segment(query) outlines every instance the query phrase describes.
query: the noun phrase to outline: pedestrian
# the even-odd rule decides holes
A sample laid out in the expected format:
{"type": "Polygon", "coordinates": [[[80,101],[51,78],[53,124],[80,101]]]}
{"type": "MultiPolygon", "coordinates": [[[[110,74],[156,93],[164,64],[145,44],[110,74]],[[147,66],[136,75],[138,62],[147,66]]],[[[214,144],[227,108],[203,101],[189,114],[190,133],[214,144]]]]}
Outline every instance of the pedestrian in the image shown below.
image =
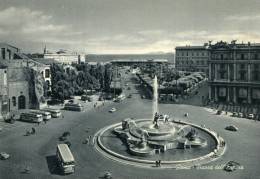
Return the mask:
{"type": "Polygon", "coordinates": [[[89,139],[87,137],[84,142],[84,144],[88,144],[89,143],[89,139]]]}
{"type": "Polygon", "coordinates": [[[158,164],[159,166],[157,159],[155,162],[156,167],[158,167],[158,164]]]}
{"type": "Polygon", "coordinates": [[[43,120],[45,124],[47,123],[47,119],[44,118],[43,120]]]}
{"type": "Polygon", "coordinates": [[[34,127],[32,127],[32,129],[31,133],[34,134],[36,133],[36,131],[34,127]]]}
{"type": "Polygon", "coordinates": [[[158,161],[159,167],[161,166],[161,160],[158,161]]]}
{"type": "Polygon", "coordinates": [[[92,136],[90,134],[89,139],[90,141],[92,137],[92,136]]]}

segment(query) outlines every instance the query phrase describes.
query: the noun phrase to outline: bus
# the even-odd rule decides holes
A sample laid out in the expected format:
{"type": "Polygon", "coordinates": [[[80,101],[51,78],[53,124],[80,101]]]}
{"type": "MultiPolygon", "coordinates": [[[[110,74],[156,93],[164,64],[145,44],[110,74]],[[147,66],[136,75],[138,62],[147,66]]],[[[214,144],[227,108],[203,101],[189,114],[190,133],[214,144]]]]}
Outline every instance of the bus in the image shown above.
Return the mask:
{"type": "Polygon", "coordinates": [[[67,174],[74,173],[75,169],[75,161],[74,157],[71,152],[67,144],[58,144],[57,146],[56,157],[57,155],[58,164],[63,173],[63,174],[67,174]]]}
{"type": "Polygon", "coordinates": [[[46,109],[42,109],[41,111],[45,111],[51,113],[51,116],[54,118],[59,118],[61,115],[61,111],[57,109],[56,109],[44,108],[46,109]]]}
{"type": "Polygon", "coordinates": [[[40,123],[43,121],[43,116],[41,114],[33,113],[21,113],[20,116],[20,120],[23,121],[31,122],[40,123]]]}
{"type": "Polygon", "coordinates": [[[66,103],[64,107],[65,110],[78,111],[82,111],[83,110],[83,106],[82,105],[77,103],[77,104],[66,103]]]}
{"type": "Polygon", "coordinates": [[[30,110],[31,113],[41,114],[42,115],[44,120],[50,120],[51,118],[51,113],[46,111],[36,110],[30,110]]]}

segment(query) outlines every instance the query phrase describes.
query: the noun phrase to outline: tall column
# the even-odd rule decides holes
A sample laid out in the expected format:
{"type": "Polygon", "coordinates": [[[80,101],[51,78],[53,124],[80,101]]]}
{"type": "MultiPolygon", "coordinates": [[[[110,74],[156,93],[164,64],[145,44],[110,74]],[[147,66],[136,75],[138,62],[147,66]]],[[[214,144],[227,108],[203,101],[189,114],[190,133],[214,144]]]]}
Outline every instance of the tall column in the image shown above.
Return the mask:
{"type": "Polygon", "coordinates": [[[248,64],[248,71],[247,69],[248,73],[248,81],[251,81],[251,66],[252,65],[248,64]]]}
{"type": "Polygon", "coordinates": [[[237,70],[236,66],[237,66],[234,62],[233,66],[234,70],[233,69],[234,73],[233,76],[234,74],[234,81],[236,81],[237,77],[236,78],[237,70]]]}
{"type": "Polygon", "coordinates": [[[252,101],[251,98],[252,100],[251,95],[251,88],[248,87],[247,94],[248,94],[247,99],[247,101],[250,105],[252,101]]]}
{"type": "Polygon", "coordinates": [[[209,71],[208,78],[210,82],[212,78],[211,70],[212,71],[211,67],[212,69],[212,64],[210,62],[208,66],[209,67],[209,71]]]}
{"type": "Polygon", "coordinates": [[[230,88],[228,86],[226,89],[227,91],[227,95],[226,93],[227,97],[228,98],[226,98],[228,103],[229,101],[230,103],[230,88]]]}
{"type": "Polygon", "coordinates": [[[212,86],[210,84],[209,89],[209,98],[211,101],[212,97],[212,86]]]}
{"type": "Polygon", "coordinates": [[[230,83],[231,76],[230,78],[230,64],[228,64],[227,72],[228,71],[227,79],[230,83]]]}
{"type": "Polygon", "coordinates": [[[215,72],[214,79],[217,80],[218,78],[218,73],[217,64],[214,65],[215,72]]]}
{"type": "Polygon", "coordinates": [[[236,103],[237,103],[237,98],[236,87],[233,87],[233,102],[236,103]]]}
{"type": "Polygon", "coordinates": [[[215,101],[218,102],[218,93],[217,86],[215,86],[215,101]]]}

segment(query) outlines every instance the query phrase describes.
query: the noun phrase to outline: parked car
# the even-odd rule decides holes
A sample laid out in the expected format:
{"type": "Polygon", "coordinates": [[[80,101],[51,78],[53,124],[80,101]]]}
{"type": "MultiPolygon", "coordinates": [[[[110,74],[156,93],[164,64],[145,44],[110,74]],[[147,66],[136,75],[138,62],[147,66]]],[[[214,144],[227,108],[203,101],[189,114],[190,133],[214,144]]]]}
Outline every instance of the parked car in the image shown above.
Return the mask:
{"type": "Polygon", "coordinates": [[[233,112],[232,116],[234,117],[238,117],[238,113],[237,112],[233,112]]]}
{"type": "Polygon", "coordinates": [[[216,114],[219,115],[221,115],[223,111],[222,110],[218,110],[216,114]]]}
{"type": "Polygon", "coordinates": [[[236,126],[232,125],[228,126],[224,129],[231,131],[238,131],[238,128],[236,126]]]}
{"type": "Polygon", "coordinates": [[[106,99],[109,100],[113,99],[112,95],[108,95],[107,94],[106,99]]]}
{"type": "Polygon", "coordinates": [[[141,98],[144,99],[146,98],[145,95],[142,95],[141,98]]]}
{"type": "Polygon", "coordinates": [[[254,114],[251,113],[247,115],[247,118],[250,119],[254,119],[254,114]]]}
{"type": "Polygon", "coordinates": [[[81,104],[77,103],[73,104],[74,103],[66,103],[64,107],[65,110],[78,111],[82,111],[83,110],[83,106],[81,104]]]}
{"type": "Polygon", "coordinates": [[[132,96],[132,94],[130,94],[126,97],[129,98],[133,97],[132,96]]]}
{"type": "Polygon", "coordinates": [[[230,172],[235,171],[240,165],[238,162],[230,161],[224,166],[224,170],[230,172]]]}
{"type": "Polygon", "coordinates": [[[75,100],[71,99],[67,102],[72,103],[74,103],[74,101],[75,100]]]}
{"type": "Polygon", "coordinates": [[[82,101],[87,101],[88,100],[88,96],[86,95],[82,95],[81,98],[82,101]]]}
{"type": "Polygon", "coordinates": [[[5,152],[1,152],[0,155],[0,159],[3,160],[8,160],[6,159],[10,158],[10,154],[9,154],[5,152]]]}
{"type": "Polygon", "coordinates": [[[238,117],[243,118],[244,117],[243,113],[238,113],[238,117]]]}
{"type": "Polygon", "coordinates": [[[116,112],[116,108],[112,108],[108,111],[111,113],[116,112]]]}

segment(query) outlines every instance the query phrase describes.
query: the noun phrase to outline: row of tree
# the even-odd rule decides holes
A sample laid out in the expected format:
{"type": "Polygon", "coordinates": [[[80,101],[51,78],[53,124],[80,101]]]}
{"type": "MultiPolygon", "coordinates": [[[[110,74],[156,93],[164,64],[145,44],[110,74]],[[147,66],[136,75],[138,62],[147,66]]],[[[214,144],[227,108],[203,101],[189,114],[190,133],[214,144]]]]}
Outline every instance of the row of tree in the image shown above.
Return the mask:
{"type": "Polygon", "coordinates": [[[52,82],[52,93],[53,97],[62,100],[67,99],[74,95],[81,95],[87,90],[105,91],[109,91],[111,80],[112,82],[112,64],[107,64],[103,65],[99,63],[96,65],[91,65],[86,63],[84,64],[75,64],[72,66],[66,66],[59,64],[54,64],[51,66],[52,82]]]}

